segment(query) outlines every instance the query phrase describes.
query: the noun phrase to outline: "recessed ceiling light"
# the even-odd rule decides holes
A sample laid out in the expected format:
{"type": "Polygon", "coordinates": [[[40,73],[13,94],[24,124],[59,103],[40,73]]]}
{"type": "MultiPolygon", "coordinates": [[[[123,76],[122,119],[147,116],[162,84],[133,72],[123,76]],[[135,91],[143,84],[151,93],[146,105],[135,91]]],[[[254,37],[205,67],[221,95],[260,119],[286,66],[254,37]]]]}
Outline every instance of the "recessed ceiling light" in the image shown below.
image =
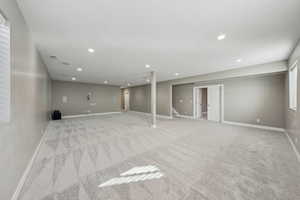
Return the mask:
{"type": "Polygon", "coordinates": [[[79,67],[78,69],[77,67],[77,71],[81,72],[82,70],[83,72],[83,69],[79,67]]]}
{"type": "Polygon", "coordinates": [[[242,59],[237,59],[236,62],[242,62],[242,59]]]}
{"type": "Polygon", "coordinates": [[[180,74],[178,73],[173,74],[176,76],[177,76],[180,74]]]}
{"type": "Polygon", "coordinates": [[[90,48],[87,50],[91,53],[94,53],[96,51],[94,49],[90,48]]]}
{"type": "Polygon", "coordinates": [[[108,80],[106,80],[105,79],[104,84],[108,84],[108,80]]]}
{"type": "Polygon", "coordinates": [[[148,79],[145,81],[149,83],[151,81],[148,79]]]}
{"type": "Polygon", "coordinates": [[[129,83],[126,85],[130,86],[132,84],[129,83]]]}
{"type": "Polygon", "coordinates": [[[75,81],[76,79],[76,77],[72,77],[72,81],[75,81]]]}
{"type": "Polygon", "coordinates": [[[145,68],[150,68],[151,66],[147,64],[146,63],[145,68]]]}
{"type": "Polygon", "coordinates": [[[218,35],[217,39],[220,40],[224,40],[226,38],[226,34],[222,33],[223,34],[218,35]]]}

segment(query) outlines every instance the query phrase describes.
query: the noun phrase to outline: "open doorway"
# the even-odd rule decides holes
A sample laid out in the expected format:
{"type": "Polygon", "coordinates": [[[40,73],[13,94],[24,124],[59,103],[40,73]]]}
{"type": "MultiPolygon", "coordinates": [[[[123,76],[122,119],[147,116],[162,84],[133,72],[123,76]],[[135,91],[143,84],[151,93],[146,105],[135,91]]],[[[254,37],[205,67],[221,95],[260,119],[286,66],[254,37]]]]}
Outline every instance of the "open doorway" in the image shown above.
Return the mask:
{"type": "Polygon", "coordinates": [[[121,108],[123,112],[129,111],[130,109],[130,94],[129,89],[122,89],[121,92],[121,108]]]}
{"type": "Polygon", "coordinates": [[[194,112],[194,118],[197,119],[201,119],[219,122],[223,122],[223,85],[207,85],[209,86],[204,86],[194,87],[194,93],[193,91],[194,100],[194,104],[193,108],[194,112]]]}
{"type": "Polygon", "coordinates": [[[207,88],[199,88],[198,95],[198,97],[197,101],[199,105],[197,107],[197,113],[196,118],[199,119],[203,119],[207,120],[207,105],[208,107],[207,102],[207,88]]]}

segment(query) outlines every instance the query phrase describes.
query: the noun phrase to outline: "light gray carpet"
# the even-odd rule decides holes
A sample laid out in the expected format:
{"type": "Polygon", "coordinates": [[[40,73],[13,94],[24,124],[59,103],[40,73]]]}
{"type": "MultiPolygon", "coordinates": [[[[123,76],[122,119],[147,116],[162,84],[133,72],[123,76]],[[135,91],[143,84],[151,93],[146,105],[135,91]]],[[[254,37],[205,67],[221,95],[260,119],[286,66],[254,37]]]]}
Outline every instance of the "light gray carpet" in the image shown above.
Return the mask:
{"type": "Polygon", "coordinates": [[[278,132],[266,131],[250,128],[238,127],[204,121],[196,121],[184,119],[159,120],[157,129],[150,128],[149,118],[143,115],[129,113],[95,117],[81,118],[50,122],[44,140],[37,158],[22,190],[19,200],[181,200],[300,200],[300,164],[297,160],[284,134],[278,132]]]}

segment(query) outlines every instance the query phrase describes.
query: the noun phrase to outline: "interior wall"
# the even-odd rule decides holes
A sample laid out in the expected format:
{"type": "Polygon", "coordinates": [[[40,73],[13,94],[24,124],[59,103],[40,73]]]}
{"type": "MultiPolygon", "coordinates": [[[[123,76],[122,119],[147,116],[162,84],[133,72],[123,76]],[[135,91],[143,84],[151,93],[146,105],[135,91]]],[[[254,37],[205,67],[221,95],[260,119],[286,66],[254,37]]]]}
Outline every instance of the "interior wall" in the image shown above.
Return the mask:
{"type": "Polygon", "coordinates": [[[11,198],[41,138],[48,121],[50,108],[51,92],[51,81],[45,66],[41,59],[37,50],[34,45],[29,31],[15,1],[13,0],[0,0],[0,7],[1,11],[7,18],[11,25],[11,104],[11,119],[10,123],[0,123],[0,156],[1,160],[0,165],[0,199],[7,200],[11,198]]]}
{"type": "MultiPolygon", "coordinates": [[[[168,81],[158,82],[157,85],[157,114],[163,115],[172,116],[172,85],[185,84],[198,82],[203,81],[207,81],[220,80],[232,78],[242,77],[255,75],[266,74],[281,72],[285,72],[287,69],[287,61],[278,61],[280,62],[275,62],[263,64],[256,65],[235,69],[212,73],[200,75],[195,76],[186,78],[176,79],[168,81]]],[[[150,95],[147,95],[148,98],[143,98],[141,94],[139,98],[133,97],[131,100],[130,105],[133,106],[132,110],[143,112],[150,112],[150,95]]],[[[139,86],[135,87],[131,87],[131,91],[137,90],[141,90],[143,88],[146,90],[145,86],[139,86]]],[[[144,91],[147,94],[151,91],[144,91]]],[[[143,94],[143,90],[138,92],[143,94]]]]}
{"type": "MultiPolygon", "coordinates": [[[[130,89],[130,110],[139,112],[143,112],[150,113],[151,111],[151,86],[152,85],[149,84],[145,85],[132,87],[128,88],[130,89]]],[[[163,82],[157,84],[157,114],[161,115],[170,116],[170,112],[172,105],[172,89],[169,83],[167,82],[163,83],[163,82]]]]}
{"type": "MultiPolygon", "coordinates": [[[[287,61],[276,62],[242,68],[192,77],[161,82],[158,83],[157,105],[159,105],[157,109],[158,114],[171,116],[173,100],[180,114],[193,116],[193,104],[188,99],[192,97],[192,89],[187,89],[191,87],[191,83],[195,85],[208,84],[225,84],[224,99],[225,103],[224,114],[225,121],[231,121],[244,123],[264,125],[278,127],[285,127],[284,111],[285,75],[287,68],[287,61]],[[179,104],[179,97],[176,102],[176,94],[184,93],[184,98],[187,104],[179,104]],[[181,88],[177,90],[172,91],[172,87],[181,84],[185,85],[186,89],[181,88]]],[[[130,100],[131,110],[150,113],[150,85],[131,87],[132,96],[130,100]]]]}
{"type": "Polygon", "coordinates": [[[300,42],[299,40],[298,44],[293,52],[290,57],[288,62],[290,67],[291,66],[298,60],[298,75],[297,94],[297,111],[290,110],[289,108],[288,101],[289,103],[288,94],[289,96],[288,87],[288,72],[286,75],[286,95],[285,93],[286,99],[285,109],[286,117],[286,127],[287,131],[294,142],[298,150],[300,151],[300,107],[299,103],[300,99],[300,42]]]}
{"type": "Polygon", "coordinates": [[[57,81],[53,81],[52,88],[52,110],[60,110],[64,116],[67,115],[74,115],[94,113],[115,112],[121,112],[121,92],[120,87],[116,86],[83,83],[73,82],[57,81]],[[91,97],[89,101],[86,99],[90,92],[91,93],[91,97]],[[66,97],[67,101],[63,103],[63,97],[66,97]]]}
{"type": "Polygon", "coordinates": [[[147,85],[138,86],[134,87],[130,87],[130,110],[139,112],[143,112],[150,113],[151,111],[151,88],[149,84],[147,85]]]}
{"type": "Polygon", "coordinates": [[[172,99],[173,107],[180,115],[193,116],[193,90],[194,84],[184,84],[182,85],[177,85],[173,86],[172,99]]]}
{"type": "Polygon", "coordinates": [[[171,111],[172,109],[172,88],[169,82],[162,82],[157,84],[157,114],[171,117],[172,115],[171,111]]]}
{"type": "Polygon", "coordinates": [[[285,122],[283,112],[284,114],[284,96],[285,74],[281,73],[282,74],[273,74],[257,76],[251,76],[221,80],[207,81],[198,82],[191,84],[186,84],[173,86],[173,98],[175,109],[181,114],[193,116],[193,87],[217,84],[224,84],[224,120],[243,123],[263,125],[279,127],[284,127],[285,122]]]}

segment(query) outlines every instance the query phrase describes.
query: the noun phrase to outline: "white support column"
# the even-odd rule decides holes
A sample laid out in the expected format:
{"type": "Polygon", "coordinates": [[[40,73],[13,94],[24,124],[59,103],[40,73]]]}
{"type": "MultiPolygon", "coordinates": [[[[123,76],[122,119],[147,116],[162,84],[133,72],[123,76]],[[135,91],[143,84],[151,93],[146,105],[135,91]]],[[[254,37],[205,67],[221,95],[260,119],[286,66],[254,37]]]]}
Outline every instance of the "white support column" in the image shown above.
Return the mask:
{"type": "Polygon", "coordinates": [[[152,127],[155,128],[156,128],[156,92],[157,88],[156,77],[156,73],[157,72],[153,71],[151,73],[151,104],[152,120],[152,127]]]}

